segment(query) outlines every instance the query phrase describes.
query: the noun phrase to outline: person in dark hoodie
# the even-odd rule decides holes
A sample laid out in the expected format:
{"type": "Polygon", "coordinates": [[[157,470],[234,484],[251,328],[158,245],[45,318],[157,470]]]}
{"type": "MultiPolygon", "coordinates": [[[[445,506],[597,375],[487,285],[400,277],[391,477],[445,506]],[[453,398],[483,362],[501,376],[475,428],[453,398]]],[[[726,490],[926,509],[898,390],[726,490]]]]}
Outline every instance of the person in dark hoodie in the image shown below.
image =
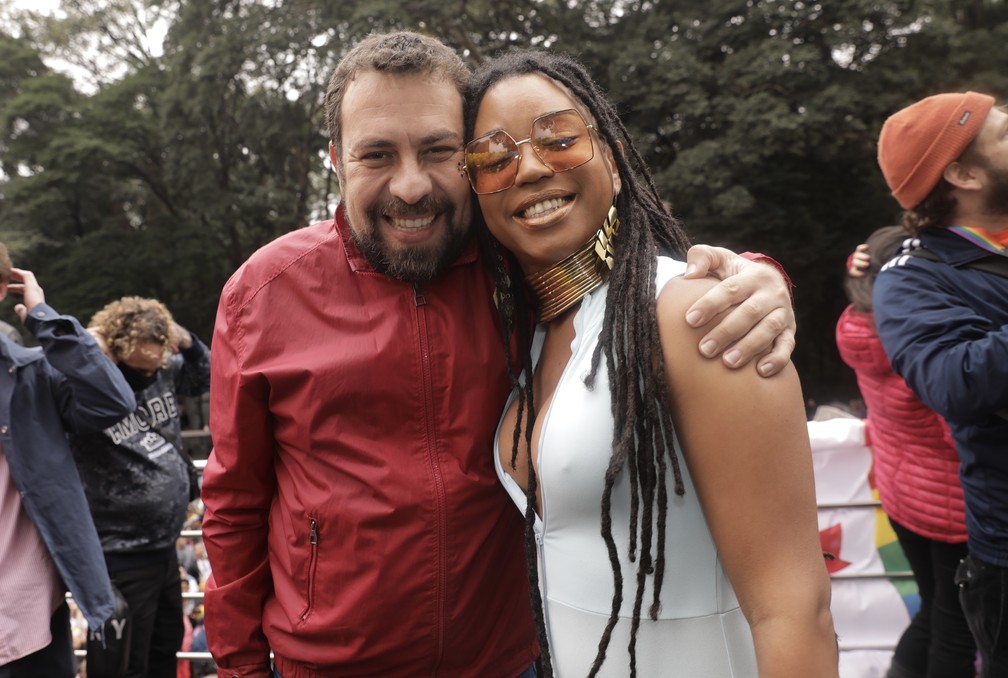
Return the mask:
{"type": "Polygon", "coordinates": [[[131,387],[139,405],[132,413],[98,433],[72,437],[72,448],[103,549],[110,577],[128,604],[131,636],[127,677],[172,678],[176,670],[176,655],[183,637],[181,589],[175,543],[186,516],[188,502],[198,494],[192,464],[182,447],[179,397],[202,394],[209,389],[209,348],[174,320],[169,310],[158,300],[127,296],[105,306],[92,317],[88,329],[111,357],[131,387]]]}
{"type": "Polygon", "coordinates": [[[0,332],[0,592],[0,678],[70,678],[74,675],[72,641],[65,593],[68,588],[91,628],[99,628],[113,613],[115,600],[94,526],[65,434],[82,434],[110,426],[137,407],[134,397],[125,381],[94,340],[75,318],[60,314],[45,302],[44,292],[31,272],[13,267],[4,245],[0,242],[0,301],[10,292],[22,297],[15,310],[27,330],[37,339],[41,348],[25,349],[0,332]]]}

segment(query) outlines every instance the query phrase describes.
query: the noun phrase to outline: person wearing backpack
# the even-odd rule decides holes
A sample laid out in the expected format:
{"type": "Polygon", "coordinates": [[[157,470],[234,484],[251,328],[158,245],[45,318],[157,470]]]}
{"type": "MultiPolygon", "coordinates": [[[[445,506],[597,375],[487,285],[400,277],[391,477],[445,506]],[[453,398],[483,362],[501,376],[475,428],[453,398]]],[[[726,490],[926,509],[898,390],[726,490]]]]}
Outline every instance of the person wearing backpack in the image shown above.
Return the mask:
{"type": "Polygon", "coordinates": [[[915,240],[908,251],[889,262],[876,279],[873,294],[876,327],[893,368],[925,404],[947,420],[958,452],[966,513],[968,555],[956,571],[960,602],[982,657],[982,678],[1008,675],[1008,633],[999,632],[1006,623],[1008,588],[1008,247],[1008,111],[986,93],[942,93],[914,103],[891,116],[883,126],[878,143],[878,161],[894,197],[905,211],[901,223],[915,240]]]}

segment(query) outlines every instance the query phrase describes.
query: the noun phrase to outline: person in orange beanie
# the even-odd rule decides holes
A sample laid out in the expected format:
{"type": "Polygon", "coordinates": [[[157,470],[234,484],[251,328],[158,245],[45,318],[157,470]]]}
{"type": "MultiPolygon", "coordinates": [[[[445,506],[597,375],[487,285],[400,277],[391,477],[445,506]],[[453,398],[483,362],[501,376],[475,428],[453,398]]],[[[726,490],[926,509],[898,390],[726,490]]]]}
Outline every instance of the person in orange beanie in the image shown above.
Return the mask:
{"type": "Polygon", "coordinates": [[[959,459],[947,423],[918,399],[902,378],[893,372],[875,328],[872,292],[879,271],[901,248],[908,236],[902,227],[893,225],[876,229],[848,260],[844,288],[850,303],[837,321],[836,342],[841,359],[854,370],[859,388],[867,408],[867,434],[873,457],[873,474],[880,501],[910,567],[920,595],[920,606],[897,643],[885,678],[912,678],[935,675],[947,678],[975,678],[976,645],[960,605],[954,575],[959,562],[968,554],[963,493],[958,474],[959,459]]]}
{"type": "Polygon", "coordinates": [[[959,600],[982,658],[982,678],[1008,675],[1008,634],[999,631],[1008,624],[1008,406],[1008,184],[1008,112],[986,93],[939,93],[896,112],[884,124],[878,142],[878,162],[895,199],[905,209],[901,224],[915,239],[879,273],[872,293],[877,330],[894,371],[904,378],[919,399],[948,421],[959,458],[966,514],[968,554],[955,572],[959,600]]]}

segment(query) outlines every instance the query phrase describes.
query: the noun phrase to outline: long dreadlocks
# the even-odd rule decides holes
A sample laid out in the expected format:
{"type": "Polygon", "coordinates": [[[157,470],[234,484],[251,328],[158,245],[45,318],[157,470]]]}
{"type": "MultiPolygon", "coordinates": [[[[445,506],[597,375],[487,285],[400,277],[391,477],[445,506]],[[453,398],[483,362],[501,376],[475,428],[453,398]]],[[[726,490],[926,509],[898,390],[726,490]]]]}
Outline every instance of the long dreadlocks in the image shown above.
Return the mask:
{"type": "MultiPolygon", "coordinates": [[[[475,74],[466,95],[466,136],[471,139],[480,102],[490,88],[509,77],[539,73],[563,85],[592,116],[600,138],[613,150],[621,144],[624,153],[613,153],[623,185],[615,201],[621,225],[616,242],[615,264],[610,277],[603,327],[586,382],[591,388],[604,353],[610,386],[615,434],[601,501],[601,528],[613,570],[614,592],[610,614],[589,676],[595,676],[601,667],[622,605],[623,577],[612,532],[611,501],[615,481],[624,470],[629,476],[631,494],[629,559],[637,560],[636,592],[629,648],[631,677],[636,675],[636,645],[647,575],[653,575],[654,585],[648,615],[657,620],[665,565],[666,520],[668,508],[667,472],[671,464],[675,494],[683,495],[683,482],[672,439],[673,425],[659,337],[655,298],[656,255],[683,256],[689,245],[686,235],[664,205],[644,160],[610,102],[580,63],[567,56],[521,49],[491,61],[475,74]],[[651,532],[656,519],[657,535],[651,532]]],[[[531,451],[536,409],[532,391],[531,326],[530,302],[516,260],[497,243],[483,224],[476,231],[488,260],[494,264],[505,343],[517,336],[517,353],[508,352],[507,371],[517,394],[517,419],[513,437],[512,464],[514,468],[522,436],[531,451]]],[[[537,509],[536,478],[531,452],[528,457],[528,479],[525,530],[529,580],[545,675],[553,676],[539,588],[534,523],[537,509]]]]}

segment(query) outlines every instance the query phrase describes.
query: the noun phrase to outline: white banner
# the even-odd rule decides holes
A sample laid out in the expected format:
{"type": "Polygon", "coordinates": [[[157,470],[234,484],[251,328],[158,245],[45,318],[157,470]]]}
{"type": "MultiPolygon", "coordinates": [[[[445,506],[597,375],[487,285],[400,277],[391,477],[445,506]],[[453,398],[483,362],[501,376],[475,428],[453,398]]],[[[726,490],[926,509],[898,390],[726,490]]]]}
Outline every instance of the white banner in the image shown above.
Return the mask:
{"type": "Polygon", "coordinates": [[[885,568],[878,549],[894,539],[881,510],[870,506],[835,507],[841,504],[870,504],[877,499],[869,483],[871,452],[864,442],[864,422],[858,419],[839,418],[823,421],[811,421],[808,425],[812,447],[822,549],[835,555],[835,560],[826,562],[833,577],[831,607],[841,650],[840,661],[840,678],[882,678],[888,669],[893,648],[910,620],[903,598],[885,575],[885,568]],[[843,579],[858,574],[859,578],[843,579]]]}

